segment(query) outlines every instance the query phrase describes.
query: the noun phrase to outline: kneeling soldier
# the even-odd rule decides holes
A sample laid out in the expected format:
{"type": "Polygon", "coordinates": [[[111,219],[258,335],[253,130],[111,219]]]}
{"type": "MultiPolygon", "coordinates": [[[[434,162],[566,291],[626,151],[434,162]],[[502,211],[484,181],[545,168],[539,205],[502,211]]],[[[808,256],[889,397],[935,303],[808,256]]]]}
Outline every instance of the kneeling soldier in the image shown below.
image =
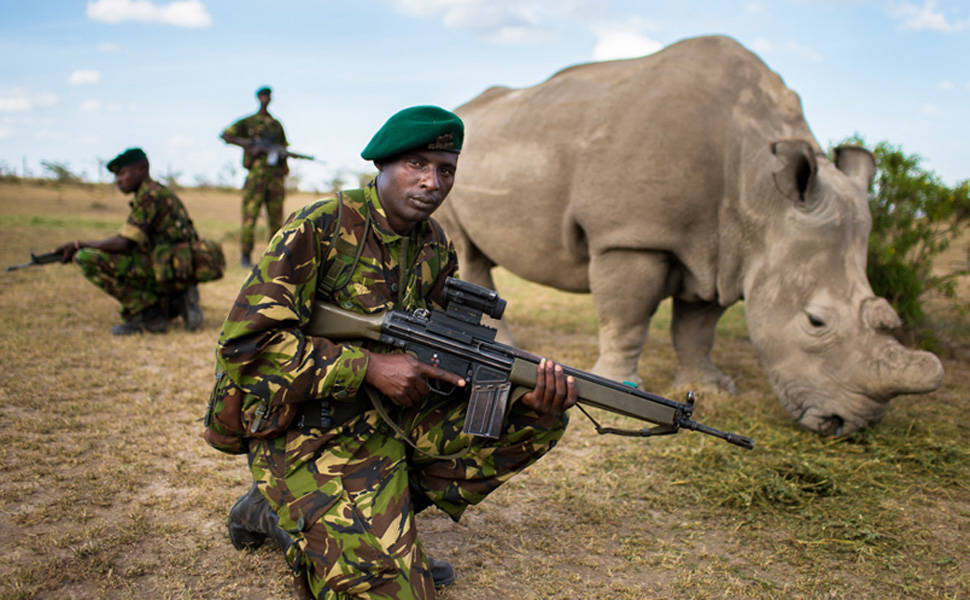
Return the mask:
{"type": "Polygon", "coordinates": [[[429,558],[418,540],[414,514],[433,505],[457,521],[464,511],[550,450],[563,434],[567,421],[565,410],[576,401],[575,382],[550,360],[539,366],[535,390],[517,390],[500,439],[483,441],[462,433],[467,404],[464,394],[445,396],[431,393],[427,379],[438,379],[462,388],[464,377],[425,364],[386,345],[364,341],[339,343],[306,333],[315,299],[367,315],[393,309],[441,308],[444,280],[457,272],[457,254],[432,216],[452,188],[464,129],[458,116],[438,107],[422,106],[402,110],[387,121],[361,155],[374,162],[379,173],[364,189],[346,191],[298,210],[274,237],[241,290],[222,329],[217,356],[221,374],[210,408],[228,391],[244,405],[261,406],[245,442],[254,485],[231,509],[228,522],[230,540],[239,549],[259,547],[268,539],[284,550],[302,593],[329,600],[431,600],[435,588],[454,582],[454,571],[446,561],[429,558]],[[276,436],[261,435],[270,421],[276,436]]]}
{"type": "Polygon", "coordinates": [[[87,279],[120,301],[123,323],[111,327],[112,335],[125,335],[143,332],[162,333],[167,331],[170,318],[181,316],[187,330],[200,328],[203,320],[196,283],[218,278],[222,274],[224,258],[218,245],[210,242],[201,242],[184,206],[173,192],[150,177],[147,155],[139,148],[129,148],[107,163],[107,169],[114,174],[118,188],[125,194],[134,194],[128,219],[117,234],[98,241],[70,241],[58,247],[62,262],[76,262],[87,279]]]}

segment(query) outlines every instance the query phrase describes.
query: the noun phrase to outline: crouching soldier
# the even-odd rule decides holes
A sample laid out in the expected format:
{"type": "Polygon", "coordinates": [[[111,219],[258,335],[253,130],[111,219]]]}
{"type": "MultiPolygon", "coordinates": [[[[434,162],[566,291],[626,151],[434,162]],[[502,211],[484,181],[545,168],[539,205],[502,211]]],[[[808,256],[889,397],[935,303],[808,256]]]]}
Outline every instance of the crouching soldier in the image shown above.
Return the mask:
{"type": "Polygon", "coordinates": [[[72,261],[78,265],[86,278],[120,302],[123,323],[111,327],[112,335],[126,335],[144,332],[161,333],[167,332],[170,318],[181,317],[187,330],[199,329],[203,320],[196,283],[221,278],[225,262],[221,248],[217,243],[200,239],[183,204],[173,192],[150,177],[148,158],[141,148],[129,148],[107,163],[107,169],[114,174],[117,186],[124,194],[134,194],[128,219],[117,234],[98,241],[72,241],[55,248],[64,263],[72,261]]]}

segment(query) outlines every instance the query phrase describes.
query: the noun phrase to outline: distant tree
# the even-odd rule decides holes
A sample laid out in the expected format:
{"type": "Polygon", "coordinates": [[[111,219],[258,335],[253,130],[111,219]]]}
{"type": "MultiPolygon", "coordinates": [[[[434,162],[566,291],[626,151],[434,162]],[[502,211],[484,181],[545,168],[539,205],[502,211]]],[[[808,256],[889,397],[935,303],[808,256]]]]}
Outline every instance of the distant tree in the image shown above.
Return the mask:
{"type": "Polygon", "coordinates": [[[9,181],[15,181],[19,179],[16,173],[15,167],[10,166],[6,161],[0,161],[0,180],[9,181]]]}
{"type": "Polygon", "coordinates": [[[284,184],[285,190],[291,192],[297,192],[303,179],[303,175],[298,170],[291,167],[289,174],[286,176],[284,184]]]}
{"type": "Polygon", "coordinates": [[[343,172],[338,170],[330,180],[325,183],[326,188],[325,191],[330,194],[335,194],[339,191],[343,190],[346,185],[347,181],[344,179],[343,172]]]}
{"type": "Polygon", "coordinates": [[[59,183],[80,183],[82,179],[81,175],[76,174],[70,170],[68,163],[42,160],[40,163],[45,172],[49,173],[53,179],[59,183]]]}
{"type": "Polygon", "coordinates": [[[159,179],[163,182],[165,186],[174,189],[181,189],[178,179],[182,177],[182,172],[173,171],[170,166],[167,173],[160,174],[159,179]]]}
{"type": "Polygon", "coordinates": [[[226,161],[220,170],[217,181],[219,186],[227,188],[235,187],[237,185],[236,180],[238,169],[235,162],[231,161],[226,161]]]}
{"type": "MultiPolygon", "coordinates": [[[[921,156],[907,154],[899,147],[883,140],[872,150],[876,161],[876,173],[869,193],[872,227],[868,245],[867,276],[876,295],[887,298],[903,320],[907,329],[914,338],[925,345],[933,345],[934,335],[930,329],[923,303],[928,293],[935,292],[949,299],[955,298],[957,278],[970,273],[970,255],[958,265],[938,266],[934,271],[934,262],[966,228],[970,215],[970,180],[963,180],[951,188],[945,185],[935,173],[921,168],[921,156]]],[[[864,140],[857,135],[842,142],[865,146],[864,140]]]]}
{"type": "Polygon", "coordinates": [[[208,189],[214,187],[213,185],[206,175],[202,173],[194,175],[194,184],[196,188],[203,189],[208,189]]]}

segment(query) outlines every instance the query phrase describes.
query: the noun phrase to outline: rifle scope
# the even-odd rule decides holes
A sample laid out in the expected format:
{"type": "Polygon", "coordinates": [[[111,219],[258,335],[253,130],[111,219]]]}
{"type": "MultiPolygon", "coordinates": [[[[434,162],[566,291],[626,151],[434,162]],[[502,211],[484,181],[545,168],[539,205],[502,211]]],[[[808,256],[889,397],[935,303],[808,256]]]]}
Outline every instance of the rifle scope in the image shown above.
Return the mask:
{"type": "Polygon", "coordinates": [[[497,292],[475,284],[450,277],[447,277],[443,292],[447,310],[451,312],[461,312],[470,311],[478,315],[475,319],[476,324],[482,313],[496,319],[501,319],[506,306],[506,301],[498,296],[497,292]]]}

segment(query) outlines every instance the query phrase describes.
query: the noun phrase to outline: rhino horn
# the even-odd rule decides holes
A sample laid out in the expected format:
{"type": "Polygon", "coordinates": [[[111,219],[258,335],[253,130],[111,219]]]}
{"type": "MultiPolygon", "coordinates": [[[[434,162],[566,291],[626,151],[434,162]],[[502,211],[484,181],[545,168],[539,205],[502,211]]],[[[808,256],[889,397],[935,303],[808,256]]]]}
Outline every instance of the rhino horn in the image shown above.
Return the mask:
{"type": "Polygon", "coordinates": [[[912,350],[903,346],[894,339],[890,338],[874,350],[874,362],[867,391],[867,395],[876,400],[888,399],[900,394],[917,393],[926,393],[937,389],[942,383],[944,371],[941,361],[932,352],[912,350]]]}
{"type": "Polygon", "coordinates": [[[783,166],[772,174],[776,186],[783,196],[795,202],[804,203],[806,199],[806,195],[814,182],[818,167],[813,148],[810,143],[802,139],[787,139],[773,142],[771,146],[772,153],[781,160],[783,166]]]}
{"type": "Polygon", "coordinates": [[[862,321],[870,328],[877,331],[888,332],[896,329],[902,326],[902,321],[885,298],[869,297],[862,302],[861,311],[862,321]]]}
{"type": "Polygon", "coordinates": [[[876,168],[875,159],[869,151],[859,146],[849,145],[844,145],[834,148],[835,166],[863,188],[867,190],[871,184],[876,168]]]}

